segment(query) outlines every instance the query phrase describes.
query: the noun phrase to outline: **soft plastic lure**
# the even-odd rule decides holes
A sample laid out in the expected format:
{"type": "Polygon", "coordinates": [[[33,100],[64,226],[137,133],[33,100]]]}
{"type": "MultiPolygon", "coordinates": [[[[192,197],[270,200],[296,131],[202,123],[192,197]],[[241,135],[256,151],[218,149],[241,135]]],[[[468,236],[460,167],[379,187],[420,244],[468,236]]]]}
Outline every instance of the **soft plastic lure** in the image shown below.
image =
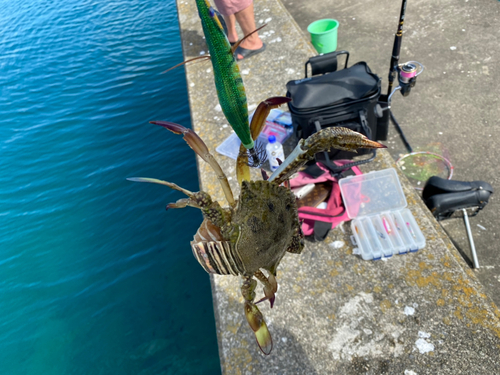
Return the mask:
{"type": "Polygon", "coordinates": [[[217,13],[207,0],[196,0],[196,2],[210,56],[212,63],[216,88],[219,101],[223,112],[229,123],[241,141],[243,145],[249,152],[252,157],[254,165],[259,165],[260,161],[255,149],[255,145],[251,135],[249,124],[248,115],[247,99],[243,82],[237,62],[234,56],[234,51],[238,44],[232,47],[224,31],[223,19],[217,13]]]}
{"type": "Polygon", "coordinates": [[[387,233],[387,234],[391,234],[392,231],[390,226],[387,221],[385,217],[382,217],[382,220],[384,228],[387,233]]]}

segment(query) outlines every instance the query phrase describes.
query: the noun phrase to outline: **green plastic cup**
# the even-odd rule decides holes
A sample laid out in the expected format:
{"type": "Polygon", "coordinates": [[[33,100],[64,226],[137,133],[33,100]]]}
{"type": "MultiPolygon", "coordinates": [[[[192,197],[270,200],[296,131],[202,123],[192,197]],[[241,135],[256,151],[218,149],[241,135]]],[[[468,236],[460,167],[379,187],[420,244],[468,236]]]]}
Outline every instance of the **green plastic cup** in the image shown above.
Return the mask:
{"type": "Polygon", "coordinates": [[[307,29],[310,34],[312,43],[316,50],[320,53],[327,53],[335,51],[337,48],[337,34],[339,23],[336,19],[322,19],[314,22],[309,25],[307,29]]]}

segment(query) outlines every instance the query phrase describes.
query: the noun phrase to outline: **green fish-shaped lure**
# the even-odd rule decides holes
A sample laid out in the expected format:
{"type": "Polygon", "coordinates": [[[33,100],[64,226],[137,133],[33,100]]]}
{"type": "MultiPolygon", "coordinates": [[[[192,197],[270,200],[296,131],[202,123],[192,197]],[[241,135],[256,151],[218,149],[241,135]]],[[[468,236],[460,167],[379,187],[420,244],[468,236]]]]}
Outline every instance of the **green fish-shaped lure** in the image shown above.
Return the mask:
{"type": "Polygon", "coordinates": [[[244,147],[249,150],[254,165],[260,165],[260,161],[255,149],[254,141],[251,136],[248,117],[247,99],[243,82],[237,62],[234,53],[236,46],[232,47],[224,31],[225,27],[223,19],[214,9],[207,0],[196,0],[196,3],[201,21],[213,68],[215,84],[220,105],[225,116],[231,126],[241,141],[244,147]]]}

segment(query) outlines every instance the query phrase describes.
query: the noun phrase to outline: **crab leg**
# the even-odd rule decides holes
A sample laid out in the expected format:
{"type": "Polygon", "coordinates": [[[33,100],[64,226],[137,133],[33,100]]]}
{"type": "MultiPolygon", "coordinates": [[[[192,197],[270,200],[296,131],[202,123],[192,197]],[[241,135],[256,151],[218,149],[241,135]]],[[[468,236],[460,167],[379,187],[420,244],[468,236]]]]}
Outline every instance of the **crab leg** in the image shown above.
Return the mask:
{"type": "Polygon", "coordinates": [[[271,336],[268,329],[261,312],[253,302],[255,298],[255,289],[257,285],[257,281],[250,276],[243,276],[243,284],[241,288],[241,291],[245,301],[244,309],[246,318],[255,335],[258,344],[262,352],[266,355],[270,354],[273,345],[271,336]]]}
{"type": "MultiPolygon", "coordinates": [[[[255,112],[250,125],[251,136],[254,141],[258,138],[265,125],[266,119],[272,109],[277,108],[281,105],[291,101],[291,99],[286,97],[271,97],[261,102],[255,112]]],[[[239,155],[237,159],[237,165],[236,169],[237,173],[237,178],[240,186],[243,180],[250,181],[250,173],[248,156],[246,148],[241,144],[240,146],[239,155]]]]}
{"type": "Polygon", "coordinates": [[[191,197],[194,193],[186,189],[180,187],[174,183],[172,183],[162,180],[152,178],[138,177],[133,177],[131,178],[127,178],[128,181],[143,182],[152,183],[164,185],[170,187],[170,188],[181,192],[190,197],[191,197]]]}
{"type": "Polygon", "coordinates": [[[313,160],[316,153],[332,149],[333,148],[346,151],[356,152],[357,148],[387,148],[386,146],[375,141],[370,140],[365,136],[359,133],[344,127],[330,127],[321,130],[304,140],[300,140],[297,146],[288,157],[271,176],[268,180],[280,184],[291,177],[296,171],[308,161],[313,160]]]}
{"type": "Polygon", "coordinates": [[[183,199],[179,200],[175,203],[168,204],[167,208],[183,208],[187,206],[195,207],[196,209],[201,207],[192,199],[196,194],[188,190],[180,187],[174,183],[171,183],[167,181],[152,178],[140,177],[131,177],[126,180],[137,182],[142,182],[158,184],[167,186],[174,190],[180,191],[189,197],[189,199],[183,199]]]}
{"type": "Polygon", "coordinates": [[[204,191],[194,192],[184,189],[173,183],[153,178],[137,177],[127,178],[128,181],[153,183],[167,186],[175,190],[177,190],[187,195],[189,198],[180,199],[175,203],[171,203],[167,205],[166,209],[175,208],[183,208],[187,206],[198,208],[202,211],[204,217],[216,226],[220,227],[226,223],[231,215],[229,211],[223,209],[217,201],[213,201],[210,195],[204,191]]]}
{"type": "Polygon", "coordinates": [[[161,121],[150,121],[150,123],[164,127],[174,133],[183,135],[184,139],[193,150],[206,162],[210,165],[216,174],[219,180],[226,198],[230,206],[234,208],[236,205],[233,194],[226,176],[219,164],[210,152],[204,142],[193,130],[186,128],[181,125],[169,122],[161,121]]]}
{"type": "Polygon", "coordinates": [[[267,277],[260,270],[254,273],[254,275],[256,278],[264,284],[264,291],[265,297],[255,303],[257,304],[265,300],[269,300],[271,308],[273,307],[275,298],[275,294],[278,289],[278,285],[275,277],[271,272],[268,277],[267,277]]]}

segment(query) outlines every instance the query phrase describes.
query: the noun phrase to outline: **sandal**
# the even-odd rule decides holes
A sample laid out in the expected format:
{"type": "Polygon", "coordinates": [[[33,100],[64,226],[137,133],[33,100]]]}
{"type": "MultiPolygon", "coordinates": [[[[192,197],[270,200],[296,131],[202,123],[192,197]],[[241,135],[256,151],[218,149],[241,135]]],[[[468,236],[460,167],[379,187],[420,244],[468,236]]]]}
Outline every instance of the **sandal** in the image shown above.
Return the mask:
{"type": "Polygon", "coordinates": [[[262,47],[256,50],[252,50],[244,48],[240,46],[238,46],[234,54],[235,54],[236,60],[239,61],[246,59],[254,55],[258,54],[266,50],[266,45],[264,42],[262,47]],[[238,54],[242,56],[242,58],[238,58],[238,54]]]}

